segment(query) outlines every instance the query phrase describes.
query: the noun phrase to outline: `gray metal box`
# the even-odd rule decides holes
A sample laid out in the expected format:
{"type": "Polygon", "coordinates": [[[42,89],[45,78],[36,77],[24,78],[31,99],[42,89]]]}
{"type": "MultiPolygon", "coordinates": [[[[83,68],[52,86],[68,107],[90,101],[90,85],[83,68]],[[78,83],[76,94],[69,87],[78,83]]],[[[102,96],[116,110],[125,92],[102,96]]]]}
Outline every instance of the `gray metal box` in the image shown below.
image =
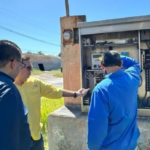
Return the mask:
{"type": "Polygon", "coordinates": [[[150,40],[150,30],[141,30],[141,40],[150,40]]]}

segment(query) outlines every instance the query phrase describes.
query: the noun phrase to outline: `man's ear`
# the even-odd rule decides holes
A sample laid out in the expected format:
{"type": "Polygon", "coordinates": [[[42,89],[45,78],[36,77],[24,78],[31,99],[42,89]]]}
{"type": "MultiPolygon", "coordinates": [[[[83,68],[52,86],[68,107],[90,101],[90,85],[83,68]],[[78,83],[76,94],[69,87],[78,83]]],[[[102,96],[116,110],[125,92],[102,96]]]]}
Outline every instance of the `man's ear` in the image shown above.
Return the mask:
{"type": "Polygon", "coordinates": [[[10,64],[9,65],[11,69],[13,69],[17,66],[16,65],[17,60],[15,58],[14,60],[9,62],[10,64]]]}
{"type": "Polygon", "coordinates": [[[103,71],[105,67],[103,65],[101,61],[100,66],[101,64],[101,68],[103,71]]]}
{"type": "Polygon", "coordinates": [[[123,65],[123,61],[121,59],[121,69],[123,65]]]}

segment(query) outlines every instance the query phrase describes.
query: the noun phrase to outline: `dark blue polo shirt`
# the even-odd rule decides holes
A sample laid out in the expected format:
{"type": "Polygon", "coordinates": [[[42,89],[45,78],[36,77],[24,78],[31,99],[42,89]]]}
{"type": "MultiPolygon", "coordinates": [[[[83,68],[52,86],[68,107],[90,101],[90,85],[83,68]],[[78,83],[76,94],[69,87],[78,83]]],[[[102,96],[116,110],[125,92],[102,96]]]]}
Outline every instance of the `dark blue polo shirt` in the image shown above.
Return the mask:
{"type": "Polygon", "coordinates": [[[27,119],[27,114],[28,112],[26,108],[16,87],[13,83],[13,79],[7,75],[1,72],[0,73],[0,150],[30,150],[30,140],[31,138],[29,129],[29,125],[27,119]]]}

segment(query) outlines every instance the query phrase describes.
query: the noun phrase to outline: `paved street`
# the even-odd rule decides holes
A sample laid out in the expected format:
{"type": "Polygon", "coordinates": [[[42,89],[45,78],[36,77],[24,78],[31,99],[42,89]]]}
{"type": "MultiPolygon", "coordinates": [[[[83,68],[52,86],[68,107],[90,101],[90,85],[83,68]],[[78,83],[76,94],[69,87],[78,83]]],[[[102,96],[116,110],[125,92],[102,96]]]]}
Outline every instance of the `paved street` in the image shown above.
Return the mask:
{"type": "Polygon", "coordinates": [[[49,73],[43,73],[45,74],[37,75],[32,75],[32,77],[35,77],[40,79],[55,86],[56,87],[62,88],[63,86],[63,78],[53,77],[53,75],[49,73]]]}
{"type": "Polygon", "coordinates": [[[54,78],[52,79],[45,79],[44,81],[53,85],[56,87],[58,87],[62,88],[63,86],[63,78],[54,78]]]}

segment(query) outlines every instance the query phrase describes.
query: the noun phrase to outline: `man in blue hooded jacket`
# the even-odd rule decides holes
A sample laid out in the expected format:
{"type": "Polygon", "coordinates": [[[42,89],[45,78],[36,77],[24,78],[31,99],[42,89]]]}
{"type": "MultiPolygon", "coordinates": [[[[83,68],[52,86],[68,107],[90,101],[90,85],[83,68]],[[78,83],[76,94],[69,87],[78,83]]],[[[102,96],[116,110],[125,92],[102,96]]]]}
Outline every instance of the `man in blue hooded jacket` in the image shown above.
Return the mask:
{"type": "Polygon", "coordinates": [[[134,60],[128,57],[122,56],[116,51],[104,52],[101,63],[101,67],[105,73],[105,79],[97,85],[94,89],[92,94],[90,107],[88,117],[88,133],[87,144],[88,150],[134,150],[137,145],[137,141],[140,134],[138,129],[136,117],[137,117],[137,95],[138,89],[140,82],[140,67],[138,63],[134,60]],[[127,69],[124,71],[121,69],[122,67],[127,69]]]}

